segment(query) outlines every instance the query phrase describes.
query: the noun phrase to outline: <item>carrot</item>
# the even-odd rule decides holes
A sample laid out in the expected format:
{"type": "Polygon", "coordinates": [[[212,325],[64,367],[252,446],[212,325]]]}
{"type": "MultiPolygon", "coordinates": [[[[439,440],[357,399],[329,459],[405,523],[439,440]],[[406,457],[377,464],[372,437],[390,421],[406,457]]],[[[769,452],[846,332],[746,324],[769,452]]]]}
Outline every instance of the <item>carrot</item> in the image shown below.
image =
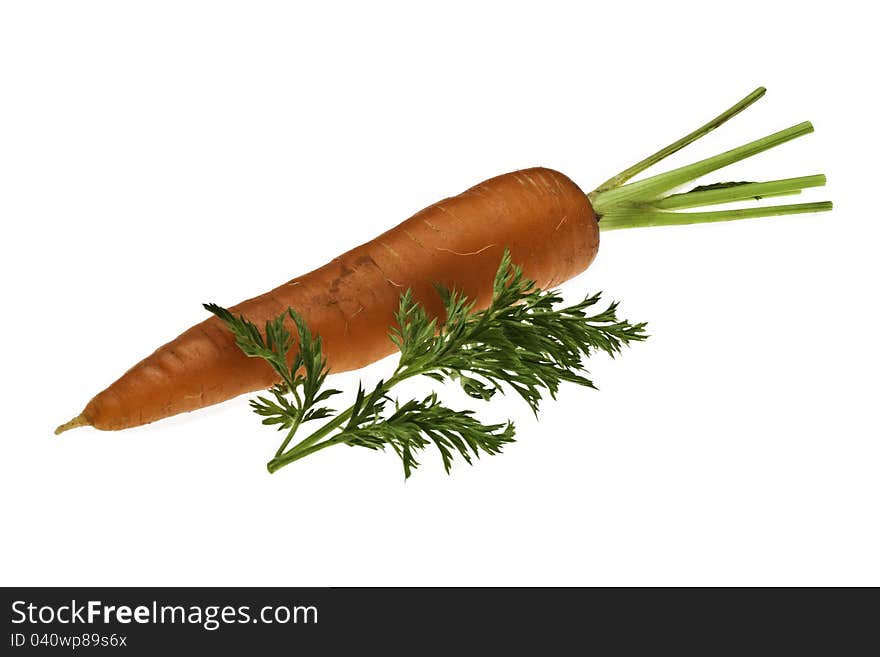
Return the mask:
{"type": "MultiPolygon", "coordinates": [[[[762,96],[765,89],[760,88],[710,122],[616,176],[587,195],[566,175],[548,168],[525,169],[489,179],[456,196],[434,203],[376,238],[349,251],[316,270],[289,281],[271,291],[229,308],[259,325],[294,307],[314,333],[322,335],[327,362],[333,373],[357,369],[390,354],[395,347],[387,337],[401,293],[411,288],[414,299],[434,315],[442,314],[442,305],[432,286],[438,283],[461,291],[481,308],[489,302],[497,265],[504,250],[540,288],[553,287],[584,271],[597,255],[600,229],[695,223],[828,210],[828,202],[768,206],[710,212],[678,212],[682,208],[798,193],[801,189],[825,183],[821,175],[758,183],[725,183],[669,196],[669,191],[710,172],[812,131],[810,123],[803,123],[700,162],[626,185],[629,179],[717,127],[762,96]]],[[[245,356],[219,318],[211,317],[154,351],[90,401],[79,416],[55,429],[57,433],[88,424],[103,431],[125,429],[225,401],[241,394],[270,387],[279,380],[267,362],[245,356]]]]}

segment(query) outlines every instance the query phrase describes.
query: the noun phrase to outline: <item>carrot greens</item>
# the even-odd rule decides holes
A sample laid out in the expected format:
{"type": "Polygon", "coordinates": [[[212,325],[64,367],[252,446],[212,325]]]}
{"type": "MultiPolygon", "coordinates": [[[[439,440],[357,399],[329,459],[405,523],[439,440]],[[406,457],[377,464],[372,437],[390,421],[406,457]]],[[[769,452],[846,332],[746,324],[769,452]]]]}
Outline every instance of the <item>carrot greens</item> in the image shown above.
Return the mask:
{"type": "Polygon", "coordinates": [[[471,398],[487,400],[508,390],[520,395],[536,415],[544,395],[554,397],[563,381],[594,388],[586,375],[585,360],[597,350],[615,356],[625,344],[646,339],[644,323],[633,324],[617,318],[615,302],[601,310],[596,308],[601,295],[593,295],[572,306],[560,307],[562,300],[558,292],[539,289],[505,253],[493,282],[493,298],[487,309],[479,310],[462,293],[436,286],[446,308],[443,322],[429,316],[408,290],[401,296],[390,338],[401,352],[393,375],[367,389],[360,383],[353,403],[340,412],[321,405],[341,391],[323,388],[328,371],[319,336],[312,334],[301,317],[291,308],[266,324],[263,331],[247,319],[211,303],[204,306],[224,321],[244,354],[266,360],[282,381],[250,404],[255,413],[287,435],[268,466],[270,473],[327,447],[341,444],[377,449],[391,448],[402,461],[405,478],[419,465],[416,454],[431,445],[437,448],[447,473],[456,455],[468,463],[482,454],[496,454],[515,437],[514,423],[484,424],[469,410],[452,410],[433,393],[424,398],[401,401],[390,396],[393,389],[404,380],[424,375],[441,382],[457,382],[471,398]],[[314,420],[327,420],[321,427],[289,448],[301,425],[314,420]],[[295,338],[284,324],[289,317],[296,332],[295,338]],[[292,348],[298,352],[289,361],[288,354],[292,348]]]}
{"type": "Polygon", "coordinates": [[[803,189],[825,185],[826,179],[821,174],[763,182],[725,182],[699,186],[685,193],[669,194],[675,189],[710,173],[813,132],[812,124],[806,121],[703,160],[640,180],[626,183],[633,177],[707,134],[744,110],[763,96],[767,89],[760,87],[730,108],[696,130],[606,181],[588,195],[602,231],[651,226],[691,224],[827,211],[832,209],[832,203],[828,201],[697,212],[675,212],[682,209],[797,194],[803,189]]]}

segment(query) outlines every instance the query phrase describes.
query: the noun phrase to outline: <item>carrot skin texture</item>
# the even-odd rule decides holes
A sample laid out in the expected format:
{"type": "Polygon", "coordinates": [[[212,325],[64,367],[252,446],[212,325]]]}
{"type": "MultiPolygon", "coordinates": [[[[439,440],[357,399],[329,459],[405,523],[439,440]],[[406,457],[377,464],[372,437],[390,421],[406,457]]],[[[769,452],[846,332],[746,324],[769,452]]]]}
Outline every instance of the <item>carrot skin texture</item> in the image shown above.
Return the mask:
{"type": "MultiPolygon", "coordinates": [[[[360,368],[395,351],[388,335],[401,293],[411,287],[415,298],[432,314],[440,316],[444,309],[433,286],[436,282],[462,291],[482,309],[491,300],[492,282],[504,249],[509,247],[512,258],[540,288],[553,287],[584,271],[594,259],[600,242],[597,216],[583,191],[563,173],[539,167],[509,173],[487,180],[454,197],[439,201],[374,239],[347,252],[322,267],[229,309],[260,325],[291,307],[301,314],[312,331],[322,336],[325,355],[332,373],[360,368]]],[[[121,430],[228,400],[241,394],[270,387],[278,378],[264,360],[244,356],[221,321],[213,317],[197,324],[138,363],[88,403],[81,416],[91,425],[101,430],[121,430]]]]}

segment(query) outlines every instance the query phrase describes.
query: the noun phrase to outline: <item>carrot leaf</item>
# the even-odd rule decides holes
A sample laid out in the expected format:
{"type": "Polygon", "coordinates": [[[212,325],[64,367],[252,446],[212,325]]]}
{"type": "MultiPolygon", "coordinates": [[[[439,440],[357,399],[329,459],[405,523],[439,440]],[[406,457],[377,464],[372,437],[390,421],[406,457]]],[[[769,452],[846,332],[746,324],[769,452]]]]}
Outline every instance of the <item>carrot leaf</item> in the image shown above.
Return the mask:
{"type": "Polygon", "coordinates": [[[287,430],[288,435],[278,450],[276,456],[282,454],[300,425],[309,421],[327,418],[335,413],[334,409],[316,405],[342,392],[335,389],[323,389],[329,370],[322,351],[322,342],[320,336],[313,336],[302,317],[294,309],[289,309],[272,320],[267,322],[262,333],[256,325],[241,315],[237,316],[216,304],[204,304],[205,308],[218,317],[232,333],[238,346],[247,356],[261,358],[273,368],[280,378],[281,382],[269,389],[273,399],[261,395],[249,402],[253,411],[263,418],[262,423],[266,425],[277,425],[278,431],[287,430]],[[296,340],[284,323],[290,319],[297,334],[296,340]],[[296,353],[289,357],[294,344],[298,345],[296,353]]]}
{"type": "Polygon", "coordinates": [[[483,424],[471,410],[455,410],[445,405],[434,392],[425,398],[399,401],[390,395],[398,384],[412,377],[425,376],[441,383],[456,382],[470,397],[484,402],[510,391],[520,396],[537,416],[543,397],[555,398],[562,382],[594,387],[585,370],[586,359],[598,351],[614,357],[629,343],[646,339],[645,324],[618,319],[616,302],[599,310],[600,294],[588,296],[574,305],[564,306],[559,292],[539,289],[505,251],[493,284],[493,296],[488,308],[477,310],[474,302],[458,291],[435,286],[446,310],[443,322],[429,315],[408,289],[401,297],[389,338],[401,352],[394,374],[367,389],[360,383],[352,405],[339,412],[317,405],[340,391],[323,389],[328,371],[319,336],[313,336],[301,317],[291,309],[266,324],[263,334],[249,320],[214,305],[205,306],[225,323],[246,355],[265,359],[279,375],[281,382],[269,390],[271,396],[258,396],[250,404],[263,423],[288,432],[268,467],[271,472],[332,445],[344,444],[376,450],[388,448],[400,457],[407,479],[418,465],[417,454],[431,446],[438,450],[445,470],[449,472],[456,456],[469,464],[482,454],[496,455],[515,438],[513,422],[483,424]],[[291,447],[287,447],[303,422],[315,419],[329,419],[324,425],[291,447]],[[296,339],[286,328],[287,319],[296,327],[296,339]]]}

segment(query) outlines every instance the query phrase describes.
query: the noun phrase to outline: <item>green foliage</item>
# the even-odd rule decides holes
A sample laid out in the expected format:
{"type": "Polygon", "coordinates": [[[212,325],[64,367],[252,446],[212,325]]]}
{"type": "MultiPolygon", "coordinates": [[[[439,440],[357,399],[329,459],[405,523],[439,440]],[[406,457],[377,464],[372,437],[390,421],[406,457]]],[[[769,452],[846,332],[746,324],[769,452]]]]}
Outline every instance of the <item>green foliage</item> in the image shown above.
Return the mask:
{"type": "MultiPolygon", "coordinates": [[[[265,359],[280,377],[281,383],[269,389],[272,399],[260,395],[249,403],[256,414],[264,418],[262,423],[266,425],[277,425],[278,430],[289,430],[293,432],[304,422],[327,418],[335,413],[334,409],[322,406],[315,406],[342,392],[335,389],[322,390],[329,371],[322,350],[321,336],[313,336],[300,315],[291,308],[271,321],[266,322],[263,335],[254,323],[241,316],[237,317],[227,310],[214,304],[204,304],[205,308],[220,318],[233,334],[237,345],[247,356],[265,359]],[[284,324],[288,318],[292,321],[299,337],[295,340],[284,324]],[[288,364],[289,352],[295,344],[299,347],[288,364]]],[[[293,433],[279,448],[278,454],[282,453],[293,433]]]]}
{"type": "Polygon", "coordinates": [[[588,312],[600,301],[600,295],[593,295],[572,306],[557,309],[562,300],[557,291],[544,291],[537,288],[534,282],[523,278],[522,269],[511,264],[509,252],[505,253],[493,284],[493,300],[487,309],[475,312],[473,304],[458,292],[438,288],[445,305],[446,321],[438,330],[434,321],[427,318],[423,309],[413,301],[409,293],[403,295],[396,316],[398,327],[393,330],[391,337],[402,353],[398,371],[430,375],[438,380],[457,379],[466,393],[475,398],[487,400],[508,386],[523,398],[536,414],[544,391],[554,397],[562,381],[593,387],[592,382],[583,376],[585,359],[596,349],[614,356],[629,341],[645,339],[644,324],[631,324],[616,319],[616,303],[592,315],[588,312]]]}
{"type": "Polygon", "coordinates": [[[396,405],[394,412],[387,417],[376,415],[350,422],[343,433],[345,444],[373,449],[383,449],[389,445],[402,460],[405,477],[409,477],[413,469],[419,465],[414,454],[432,444],[439,450],[446,472],[451,470],[454,452],[458,454],[469,464],[483,452],[490,455],[500,453],[503,445],[514,440],[514,427],[512,423],[486,425],[473,418],[473,411],[454,411],[437,400],[436,392],[421,400],[411,400],[402,405],[396,405]]]}
{"type": "Polygon", "coordinates": [[[289,432],[269,466],[271,472],[328,446],[339,444],[377,449],[391,448],[400,458],[407,478],[418,465],[416,454],[432,445],[439,451],[445,470],[450,471],[455,454],[468,463],[481,454],[496,454],[515,437],[513,423],[482,424],[470,410],[456,411],[446,406],[433,394],[421,400],[393,401],[388,393],[399,383],[414,376],[427,376],[439,382],[454,381],[473,399],[487,400],[508,389],[521,396],[536,415],[544,394],[554,397],[563,381],[593,387],[585,375],[585,360],[597,350],[615,356],[625,344],[646,339],[645,324],[632,324],[616,317],[617,303],[598,311],[599,295],[590,296],[570,307],[557,307],[563,300],[556,291],[539,290],[505,252],[493,284],[493,298],[488,308],[480,310],[460,292],[437,286],[446,310],[443,322],[429,316],[408,290],[401,297],[389,337],[401,351],[395,374],[368,390],[360,384],[353,404],[341,413],[318,405],[340,391],[323,389],[328,371],[319,336],[313,336],[300,316],[291,309],[266,324],[263,334],[251,321],[212,304],[205,306],[225,323],[246,355],[265,359],[279,375],[282,383],[269,390],[273,397],[259,396],[250,405],[264,423],[289,432]],[[288,443],[303,422],[333,417],[323,426],[288,450],[288,443]],[[297,331],[295,340],[284,326],[288,317],[297,331]],[[295,344],[299,345],[295,355],[288,357],[295,344]]]}

